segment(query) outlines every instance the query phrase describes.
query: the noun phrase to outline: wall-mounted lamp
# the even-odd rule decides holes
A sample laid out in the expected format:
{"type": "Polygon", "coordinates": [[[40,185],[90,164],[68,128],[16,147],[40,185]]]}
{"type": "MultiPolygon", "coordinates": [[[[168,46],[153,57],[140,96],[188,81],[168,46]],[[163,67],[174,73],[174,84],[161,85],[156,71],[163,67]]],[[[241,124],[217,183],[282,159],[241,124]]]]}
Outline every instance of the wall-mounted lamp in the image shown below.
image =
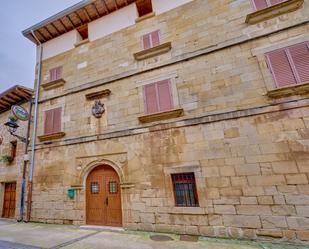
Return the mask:
{"type": "Polygon", "coordinates": [[[24,143],[28,142],[27,141],[27,139],[16,134],[15,133],[19,127],[19,125],[17,124],[15,119],[13,118],[9,118],[9,121],[4,124],[7,128],[8,132],[13,136],[17,137],[18,139],[24,143]]]}

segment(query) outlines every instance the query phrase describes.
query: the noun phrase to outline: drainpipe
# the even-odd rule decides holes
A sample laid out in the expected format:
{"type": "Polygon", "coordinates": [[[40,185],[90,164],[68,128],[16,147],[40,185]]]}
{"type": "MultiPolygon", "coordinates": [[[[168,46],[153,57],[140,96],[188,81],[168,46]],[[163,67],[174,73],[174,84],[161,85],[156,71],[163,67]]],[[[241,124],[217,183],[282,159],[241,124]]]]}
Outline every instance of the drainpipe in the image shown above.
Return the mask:
{"type": "Polygon", "coordinates": [[[36,140],[37,120],[38,108],[39,92],[41,80],[41,70],[42,54],[43,50],[41,42],[39,40],[34,33],[32,29],[31,31],[32,35],[35,39],[39,45],[39,55],[38,68],[37,79],[34,108],[34,115],[33,124],[32,139],[31,152],[32,150],[31,156],[29,174],[28,191],[27,212],[26,221],[29,222],[31,217],[32,196],[33,175],[34,166],[35,162],[35,148],[36,140]]]}
{"type": "MultiPolygon", "coordinates": [[[[24,211],[24,198],[25,188],[26,176],[27,162],[24,158],[23,171],[21,189],[20,208],[20,217],[18,221],[21,222],[23,221],[24,211]]],[[[29,100],[30,106],[29,110],[30,116],[28,122],[26,137],[25,149],[25,153],[23,154],[27,155],[28,154],[28,150],[30,134],[30,126],[32,121],[31,118],[32,109],[33,101],[32,96],[29,100]]]]}

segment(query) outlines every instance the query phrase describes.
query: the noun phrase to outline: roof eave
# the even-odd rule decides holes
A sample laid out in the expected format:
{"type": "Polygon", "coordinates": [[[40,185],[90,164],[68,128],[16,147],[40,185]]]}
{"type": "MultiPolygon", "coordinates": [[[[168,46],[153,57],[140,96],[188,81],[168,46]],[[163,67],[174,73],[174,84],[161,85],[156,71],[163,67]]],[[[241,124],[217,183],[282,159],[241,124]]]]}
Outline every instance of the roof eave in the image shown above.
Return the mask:
{"type": "Polygon", "coordinates": [[[40,22],[22,31],[22,33],[26,38],[30,39],[29,36],[32,37],[32,33],[31,32],[38,29],[43,27],[51,22],[55,21],[60,18],[69,14],[81,8],[82,8],[91,3],[95,1],[93,0],[82,0],[82,1],[70,7],[69,7],[62,11],[40,22]]]}

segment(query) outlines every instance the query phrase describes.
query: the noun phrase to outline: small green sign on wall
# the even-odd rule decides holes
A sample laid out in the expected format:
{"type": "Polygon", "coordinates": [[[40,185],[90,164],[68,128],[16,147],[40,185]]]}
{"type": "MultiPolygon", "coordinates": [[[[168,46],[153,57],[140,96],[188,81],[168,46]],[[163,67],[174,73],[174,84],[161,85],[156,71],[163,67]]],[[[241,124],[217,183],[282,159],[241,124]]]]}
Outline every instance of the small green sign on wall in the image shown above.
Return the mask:
{"type": "Polygon", "coordinates": [[[67,195],[70,199],[74,199],[75,195],[75,189],[68,189],[67,191],[67,195]]]}

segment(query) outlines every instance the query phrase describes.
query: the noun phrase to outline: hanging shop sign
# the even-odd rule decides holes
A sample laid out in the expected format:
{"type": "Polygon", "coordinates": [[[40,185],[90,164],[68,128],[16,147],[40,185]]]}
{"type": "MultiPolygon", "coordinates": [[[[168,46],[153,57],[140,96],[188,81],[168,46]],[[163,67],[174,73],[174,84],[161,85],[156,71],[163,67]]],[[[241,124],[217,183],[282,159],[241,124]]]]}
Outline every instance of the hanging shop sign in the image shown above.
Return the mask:
{"type": "Polygon", "coordinates": [[[18,105],[13,105],[11,109],[12,112],[14,116],[15,117],[19,120],[23,121],[27,121],[29,119],[29,115],[28,111],[24,108],[18,105]]]}

